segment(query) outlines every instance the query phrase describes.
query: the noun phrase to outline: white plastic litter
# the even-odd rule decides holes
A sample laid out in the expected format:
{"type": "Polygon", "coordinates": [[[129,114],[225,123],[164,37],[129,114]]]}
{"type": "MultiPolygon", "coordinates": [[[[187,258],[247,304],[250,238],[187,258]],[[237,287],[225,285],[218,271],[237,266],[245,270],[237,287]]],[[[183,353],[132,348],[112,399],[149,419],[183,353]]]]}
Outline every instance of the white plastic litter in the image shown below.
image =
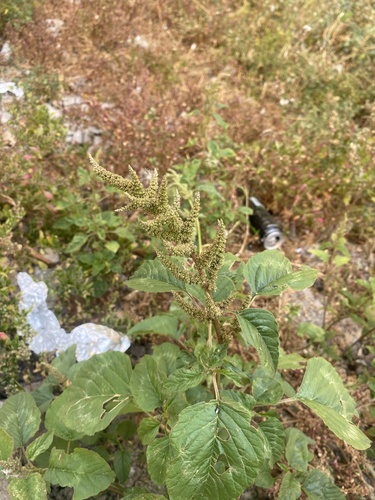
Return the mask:
{"type": "Polygon", "coordinates": [[[8,92],[13,93],[16,97],[18,99],[22,98],[24,94],[24,91],[13,82],[0,82],[0,94],[3,94],[8,92]]]}
{"type": "Polygon", "coordinates": [[[111,350],[125,352],[130,346],[130,341],[129,337],[120,334],[112,329],[102,325],[98,325],[91,323],[87,323],[74,328],[70,334],[67,334],[65,330],[61,328],[58,320],[53,312],[49,310],[46,302],[48,291],[47,285],[43,282],[34,282],[32,278],[26,273],[22,272],[17,274],[17,281],[21,291],[22,298],[19,304],[20,310],[29,310],[27,317],[27,322],[35,333],[29,344],[30,349],[37,354],[54,351],[58,353],[64,351],[72,345],[76,344],[76,355],[77,361],[87,360],[95,354],[99,354],[111,350]]]}

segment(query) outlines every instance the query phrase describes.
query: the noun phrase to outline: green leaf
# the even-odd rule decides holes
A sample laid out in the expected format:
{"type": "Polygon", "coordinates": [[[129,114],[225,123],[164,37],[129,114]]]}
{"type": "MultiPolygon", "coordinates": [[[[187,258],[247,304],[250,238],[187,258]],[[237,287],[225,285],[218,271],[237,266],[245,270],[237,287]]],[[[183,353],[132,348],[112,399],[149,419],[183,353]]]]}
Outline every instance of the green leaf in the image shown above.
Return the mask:
{"type": "Polygon", "coordinates": [[[371,440],[356,426],[352,422],[348,420],[333,409],[315,401],[308,401],[301,398],[297,398],[302,402],[313,410],[324,422],[331,431],[338,437],[356,449],[361,450],[367,450],[371,445],[371,440]]]}
{"type": "Polygon", "coordinates": [[[118,422],[114,422],[110,427],[110,432],[119,437],[126,440],[132,440],[135,435],[137,431],[137,424],[133,420],[127,419],[118,422]]]}
{"type": "Polygon", "coordinates": [[[270,470],[268,466],[264,464],[259,473],[254,484],[258,487],[268,489],[272,488],[275,482],[274,478],[271,474],[270,470]]]}
{"type": "Polygon", "coordinates": [[[249,284],[253,295],[277,295],[288,286],[281,287],[273,286],[274,282],[275,282],[282,277],[292,272],[292,267],[290,262],[279,250],[266,250],[254,256],[247,262],[244,272],[244,277],[249,284]]]}
{"type": "Polygon", "coordinates": [[[335,255],[333,259],[333,262],[335,266],[339,267],[346,264],[350,262],[351,258],[350,256],[339,255],[335,255]]]}
{"type": "Polygon", "coordinates": [[[0,460],[7,460],[11,455],[13,451],[14,445],[14,440],[12,436],[4,429],[0,426],[0,460]]]}
{"type": "Polygon", "coordinates": [[[157,258],[156,260],[144,262],[126,283],[127,286],[134,289],[147,292],[160,292],[183,291],[187,290],[184,282],[178,279],[168,270],[164,266],[157,258]]]}
{"type": "MultiPolygon", "coordinates": [[[[167,418],[167,422],[170,427],[173,427],[177,423],[178,417],[181,411],[189,405],[187,398],[187,392],[177,392],[173,397],[167,400],[164,412],[167,418]]],[[[195,390],[194,389],[188,389],[188,391],[195,390]]],[[[212,396],[210,393],[209,400],[212,396]]]]}
{"type": "Polygon", "coordinates": [[[251,258],[245,266],[244,277],[251,287],[252,295],[278,295],[284,290],[289,287],[295,290],[301,290],[312,285],[319,272],[304,265],[300,271],[293,272],[290,261],[282,254],[277,250],[266,250],[251,258]]]}
{"type": "Polygon", "coordinates": [[[65,422],[66,421],[65,408],[74,405],[78,399],[74,391],[72,394],[67,388],[62,395],[55,399],[53,406],[49,407],[46,413],[45,426],[48,430],[52,431],[55,435],[67,441],[79,439],[86,435],[84,431],[78,431],[75,429],[67,426],[65,422]],[[71,395],[71,401],[69,397],[67,397],[71,395]],[[63,394],[64,398],[62,398],[63,394]]]}
{"type": "Polygon", "coordinates": [[[94,356],[88,360],[80,363],[74,375],[71,385],[53,402],[46,415],[46,427],[60,437],[66,438],[62,424],[74,435],[69,439],[82,437],[82,433],[92,435],[105,428],[130,401],[130,380],[132,372],[130,358],[126,355],[119,352],[110,351],[94,356]]]}
{"type": "Polygon", "coordinates": [[[306,359],[304,358],[300,355],[296,353],[286,354],[284,350],[280,347],[279,353],[278,370],[290,369],[294,370],[297,369],[301,369],[306,362],[306,359]]]}
{"type": "Polygon", "coordinates": [[[213,140],[209,140],[207,144],[207,147],[210,154],[214,157],[218,157],[220,149],[220,148],[217,142],[213,140]]]}
{"type": "Polygon", "coordinates": [[[52,431],[47,431],[47,432],[38,437],[34,441],[29,444],[26,450],[26,456],[30,461],[34,461],[36,458],[50,447],[52,443],[54,435],[52,431]]]}
{"type": "Polygon", "coordinates": [[[159,345],[153,347],[153,351],[152,358],[156,361],[157,365],[159,371],[162,371],[168,376],[175,371],[177,363],[177,359],[181,352],[178,346],[173,344],[169,342],[166,342],[159,345]]]}
{"type": "Polygon", "coordinates": [[[309,360],[306,369],[302,383],[296,395],[298,399],[313,400],[332,408],[346,418],[350,420],[355,412],[355,402],[344,385],[342,380],[332,365],[323,358],[317,357],[309,360]]]}
{"type": "Polygon", "coordinates": [[[140,409],[146,412],[152,412],[156,408],[162,406],[163,398],[163,394],[161,389],[166,378],[164,372],[159,372],[156,361],[149,355],[145,355],[135,367],[132,376],[130,385],[133,397],[135,402],[140,409]]]}
{"type": "Polygon", "coordinates": [[[224,359],[227,355],[227,344],[221,344],[217,345],[215,344],[210,348],[204,341],[199,341],[196,345],[194,351],[194,355],[202,366],[206,368],[215,368],[219,367],[223,365],[224,359]]]}
{"type": "Polygon", "coordinates": [[[75,500],[83,500],[95,495],[106,489],[115,479],[115,474],[105,460],[93,451],[82,448],[76,448],[70,455],[66,454],[63,450],[53,449],[50,456],[49,467],[44,476],[45,480],[53,484],[64,486],[74,487],[74,496],[75,500]]]}
{"type": "Polygon", "coordinates": [[[220,150],[220,152],[219,157],[222,158],[231,157],[235,157],[236,155],[236,154],[234,150],[230,148],[224,148],[220,150]]]}
{"type": "Polygon", "coordinates": [[[345,499],[345,496],[337,486],[333,484],[331,480],[323,473],[317,469],[312,469],[308,474],[302,485],[302,488],[309,500],[341,500],[345,499]]]}
{"type": "Polygon", "coordinates": [[[109,241],[105,244],[105,248],[112,252],[113,253],[117,253],[120,247],[120,245],[117,241],[111,240],[113,241],[109,241]]]}
{"type": "Polygon", "coordinates": [[[311,287],[315,282],[319,273],[319,271],[304,265],[299,271],[296,271],[285,277],[280,280],[280,284],[284,279],[289,287],[296,291],[302,290],[306,288],[311,287]]]}
{"type": "Polygon", "coordinates": [[[151,318],[146,319],[136,324],[128,330],[127,334],[130,336],[135,336],[145,334],[157,334],[169,336],[177,339],[178,333],[178,319],[174,316],[165,314],[163,315],[155,316],[151,318]]]}
{"type": "Polygon", "coordinates": [[[38,473],[32,473],[26,478],[18,478],[12,479],[9,485],[9,492],[11,496],[11,500],[29,500],[34,499],[43,500],[47,500],[47,493],[46,484],[42,476],[38,473]]]}
{"type": "MultiPolygon", "coordinates": [[[[232,271],[229,270],[227,262],[223,261],[225,262],[219,271],[218,277],[216,281],[216,289],[213,294],[213,298],[215,302],[219,302],[227,298],[232,293],[239,289],[243,282],[243,273],[245,265],[242,261],[236,270],[232,271]]],[[[230,265],[231,266],[233,262],[231,262],[230,265]]]]}
{"type": "Polygon", "coordinates": [[[63,218],[57,219],[53,224],[53,229],[64,230],[66,231],[70,229],[73,224],[73,223],[70,218],[65,218],[64,216],[63,218]]]}
{"type": "Polygon", "coordinates": [[[83,233],[77,233],[70,242],[65,249],[66,254],[67,253],[74,253],[79,251],[87,241],[88,239],[88,235],[83,233]]]}
{"type": "Polygon", "coordinates": [[[326,334],[325,330],[319,326],[313,323],[309,322],[302,322],[298,324],[297,333],[299,337],[306,337],[314,342],[320,342],[324,341],[326,334]]]}
{"type": "Polygon", "coordinates": [[[216,121],[218,125],[222,127],[224,129],[228,129],[229,126],[227,122],[217,113],[213,113],[212,115],[216,121]]]}
{"type": "Polygon", "coordinates": [[[327,263],[329,260],[330,256],[327,250],[313,249],[311,249],[310,248],[309,253],[314,255],[318,257],[321,261],[327,263]]]}
{"type": "Polygon", "coordinates": [[[140,438],[143,445],[148,445],[152,443],[155,439],[159,431],[160,422],[152,418],[143,418],[138,428],[138,434],[140,438]]]}
{"type": "Polygon", "coordinates": [[[33,397],[36,403],[39,410],[43,413],[45,413],[54,399],[54,395],[53,390],[58,384],[56,377],[53,375],[49,375],[41,384],[40,386],[35,389],[32,393],[32,397],[33,397]]]}
{"type": "Polygon", "coordinates": [[[222,402],[218,405],[215,400],[208,403],[199,403],[185,409],[181,412],[177,423],[173,428],[170,436],[173,454],[167,469],[167,488],[171,497],[186,500],[193,498],[201,498],[206,500],[229,499],[238,497],[246,487],[254,482],[263,464],[264,456],[264,442],[259,432],[250,423],[252,413],[237,403],[230,404],[222,402]]]}
{"type": "Polygon", "coordinates": [[[41,414],[32,396],[26,392],[20,392],[6,400],[0,408],[0,425],[14,440],[14,447],[19,448],[25,446],[28,441],[35,435],[39,428],[41,421],[41,414]]]}
{"type": "Polygon", "coordinates": [[[260,368],[254,371],[253,378],[252,393],[257,403],[262,404],[274,404],[278,403],[281,399],[283,394],[283,388],[280,382],[274,378],[269,376],[263,369],[260,368]]]}
{"type": "Polygon", "coordinates": [[[371,441],[367,438],[363,432],[351,422],[355,409],[355,402],[344,385],[343,382],[334,368],[331,364],[322,358],[314,358],[308,361],[306,371],[301,385],[296,395],[297,399],[312,409],[338,437],[357,449],[362,450],[366,449],[371,446],[371,441]]]}
{"type": "Polygon", "coordinates": [[[147,458],[148,471],[153,482],[158,485],[164,485],[166,480],[167,468],[169,459],[170,451],[170,441],[169,436],[164,436],[164,437],[156,439],[148,446],[146,454],[147,458]]]}
{"type": "Polygon", "coordinates": [[[189,368],[182,368],[178,369],[168,377],[167,381],[164,384],[164,389],[170,394],[181,391],[185,391],[190,388],[194,387],[202,383],[205,378],[205,373],[200,365],[196,364],[189,368]]]}
{"type": "Polygon", "coordinates": [[[223,264],[218,273],[218,278],[216,282],[216,289],[213,294],[213,298],[215,302],[219,302],[227,298],[233,292],[239,289],[243,282],[244,263],[241,263],[236,270],[231,271],[230,269],[234,262],[232,254],[226,254],[226,259],[223,264]]]}
{"type": "Polygon", "coordinates": [[[269,311],[253,308],[255,309],[246,309],[242,311],[237,316],[241,330],[240,334],[246,346],[253,346],[257,351],[261,364],[264,368],[272,373],[276,371],[278,363],[279,351],[279,343],[277,325],[274,316],[269,311]]]}
{"type": "Polygon", "coordinates": [[[242,387],[246,383],[250,382],[250,377],[249,375],[230,363],[224,362],[221,368],[218,372],[223,375],[236,385],[238,387],[242,387]]]}
{"type": "Polygon", "coordinates": [[[206,305],[206,295],[204,289],[198,285],[194,284],[186,284],[186,292],[190,295],[191,295],[197,299],[204,305],[206,305]]]}
{"type": "Polygon", "coordinates": [[[101,224],[105,227],[114,228],[118,227],[122,222],[122,218],[117,215],[112,211],[108,210],[110,211],[104,211],[97,214],[97,222],[101,224]]]}
{"type": "Polygon", "coordinates": [[[221,400],[230,404],[232,402],[236,402],[242,404],[240,405],[246,408],[246,409],[251,411],[254,407],[255,403],[255,399],[249,394],[243,393],[237,390],[224,390],[220,391],[221,400]]]}
{"type": "Polygon", "coordinates": [[[120,237],[120,238],[129,240],[131,242],[135,241],[134,235],[131,232],[128,228],[124,227],[117,227],[114,232],[120,237]]]}
{"type": "Polygon", "coordinates": [[[113,464],[116,475],[120,483],[125,483],[127,480],[130,472],[131,466],[131,456],[128,450],[119,450],[115,452],[113,460],[113,464]]]}
{"type": "Polygon", "coordinates": [[[288,471],[284,476],[279,490],[278,496],[278,500],[296,500],[300,498],[301,492],[301,486],[299,482],[294,478],[292,474],[288,471]]]}
{"type": "Polygon", "coordinates": [[[280,458],[284,450],[285,446],[285,431],[283,426],[279,419],[274,417],[267,417],[264,421],[259,424],[259,427],[263,433],[265,438],[268,443],[271,454],[269,458],[269,466],[271,470],[274,465],[280,458]]]}
{"type": "Polygon", "coordinates": [[[286,440],[286,444],[285,455],[287,460],[290,467],[298,471],[303,472],[307,472],[308,463],[313,459],[314,455],[308,451],[308,444],[314,444],[315,442],[298,429],[294,428],[288,428],[285,432],[286,440]]]}
{"type": "Polygon", "coordinates": [[[54,358],[51,364],[55,368],[66,378],[71,379],[71,368],[77,364],[76,359],[76,347],[77,346],[73,345],[63,352],[61,352],[58,356],[54,358]]]}
{"type": "Polygon", "coordinates": [[[216,281],[216,289],[213,294],[213,298],[215,302],[219,302],[227,298],[235,289],[235,287],[233,281],[227,276],[223,275],[219,275],[216,281]]]}
{"type": "Polygon", "coordinates": [[[207,387],[202,385],[199,385],[195,387],[187,390],[185,394],[186,394],[186,399],[189,405],[192,405],[201,402],[207,402],[211,401],[212,397],[212,394],[207,387]]]}

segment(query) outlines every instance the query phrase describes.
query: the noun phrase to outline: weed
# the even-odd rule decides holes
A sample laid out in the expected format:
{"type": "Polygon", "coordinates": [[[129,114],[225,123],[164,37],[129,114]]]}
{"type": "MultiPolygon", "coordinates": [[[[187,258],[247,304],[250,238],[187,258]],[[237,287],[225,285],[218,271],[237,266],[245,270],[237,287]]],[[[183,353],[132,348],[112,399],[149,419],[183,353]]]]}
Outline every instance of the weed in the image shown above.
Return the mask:
{"type": "MultiPolygon", "coordinates": [[[[0,449],[4,472],[11,477],[10,490],[14,493],[25,487],[46,499],[47,484],[68,484],[84,499],[108,488],[121,495],[130,470],[129,451],[121,449],[105,458],[94,451],[80,446],[69,452],[69,440],[87,440],[86,436],[96,436],[110,425],[117,415],[135,411],[144,413],[137,431],[140,440],[147,448],[148,471],[153,482],[167,490],[169,496],[181,498],[236,499],[251,483],[271,489],[278,482],[281,492],[316,494],[317,490],[341,499],[345,497],[326,475],[308,465],[313,456],[307,447],[315,442],[293,427],[284,430],[274,406],[302,403],[319,415],[338,437],[360,450],[367,449],[371,442],[352,422],[356,404],[331,364],[319,357],[308,360],[303,380],[297,392],[277,372],[280,352],[276,320],[270,312],[252,306],[257,297],[279,295],[288,287],[298,291],[312,285],[317,275],[316,271],[306,266],[294,272],[290,261],[276,250],[268,250],[239,265],[236,257],[225,252],[227,233],[222,221],[218,220],[216,235],[212,242],[202,246],[195,242],[200,209],[199,194],[194,194],[189,212],[181,211],[179,192],[170,203],[165,178],[159,183],[156,170],[146,189],[132,168],[128,180],[105,170],[91,158],[94,169],[105,181],[126,194],[129,203],[119,211],[141,209],[149,218],[140,225],[151,235],[161,240],[162,248],[157,250],[157,258],[144,262],[127,283],[130,288],[150,292],[171,292],[178,308],[190,322],[190,334],[186,338],[178,327],[180,314],[155,316],[133,327],[133,332],[161,332],[178,342],[180,347],[171,342],[155,346],[152,356],[147,355],[132,369],[129,357],[119,352],[109,352],[95,356],[75,367],[72,347],[53,362],[55,381],[45,382],[36,397],[26,393],[13,396],[0,408],[3,441],[0,449]],[[228,345],[234,337],[257,352],[257,361],[251,365],[228,353],[228,345]],[[233,307],[244,278],[250,287],[238,311],[233,307]],[[53,401],[47,408],[45,420],[46,432],[35,439],[46,400],[53,401]],[[38,469],[38,456],[49,449],[49,463],[42,476],[38,469]],[[25,452],[29,462],[22,468],[16,451],[33,438],[25,452]],[[65,385],[65,377],[70,383],[56,399],[53,395],[53,384],[65,385]],[[22,434],[17,428],[27,416],[29,424],[22,434]],[[54,435],[62,439],[62,447],[53,446],[54,435]],[[277,465],[284,454],[287,465],[277,465]],[[30,474],[25,480],[19,476],[26,471],[30,474]],[[200,326],[191,332],[192,321],[200,326]],[[113,460],[114,470],[107,463],[113,460]],[[277,479],[271,472],[276,468],[277,479]]],[[[295,366],[296,358],[284,356],[283,367],[295,366]]]]}

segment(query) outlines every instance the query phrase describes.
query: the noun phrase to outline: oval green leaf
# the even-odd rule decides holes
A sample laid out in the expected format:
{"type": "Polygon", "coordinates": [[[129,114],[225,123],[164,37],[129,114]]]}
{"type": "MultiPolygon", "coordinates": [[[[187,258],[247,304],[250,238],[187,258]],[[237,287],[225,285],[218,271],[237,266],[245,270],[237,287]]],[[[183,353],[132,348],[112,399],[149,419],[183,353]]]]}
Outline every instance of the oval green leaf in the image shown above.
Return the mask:
{"type": "Polygon", "coordinates": [[[171,443],[173,450],[173,456],[167,468],[167,486],[170,496],[182,500],[190,500],[194,498],[201,498],[207,500],[236,499],[248,485],[253,484],[263,464],[264,456],[264,442],[261,435],[250,423],[252,414],[237,403],[230,404],[221,402],[219,406],[215,400],[208,403],[199,403],[185,409],[180,413],[179,418],[170,435],[171,443]]]}
{"type": "Polygon", "coordinates": [[[83,433],[87,435],[92,435],[105,428],[130,401],[131,397],[130,386],[130,379],[132,372],[131,363],[128,356],[119,352],[110,351],[94,356],[88,360],[81,362],[74,375],[71,385],[53,402],[46,415],[46,427],[57,435],[66,439],[68,438],[61,424],[66,427],[70,435],[69,439],[75,439],[81,437],[83,433]]]}
{"type": "Polygon", "coordinates": [[[107,488],[115,479],[115,474],[105,460],[93,451],[81,448],[77,448],[70,454],[66,454],[63,450],[53,449],[50,456],[49,466],[44,476],[45,480],[52,484],[73,487],[75,500],[83,500],[96,495],[107,488]]]}
{"type": "Polygon", "coordinates": [[[16,478],[11,481],[9,485],[9,492],[11,495],[12,500],[28,500],[32,499],[45,500],[47,499],[47,493],[46,484],[42,476],[38,473],[32,473],[26,478],[16,478]]]}
{"type": "Polygon", "coordinates": [[[159,371],[156,361],[149,355],[145,355],[135,367],[132,376],[130,385],[133,397],[135,402],[140,409],[146,412],[152,412],[156,408],[162,406],[163,398],[162,387],[166,377],[165,373],[159,371]]]}
{"type": "Polygon", "coordinates": [[[148,292],[162,292],[181,291],[185,291],[186,287],[185,283],[177,278],[157,259],[156,260],[144,262],[126,283],[128,287],[141,291],[148,292]]]}
{"type": "Polygon", "coordinates": [[[306,371],[301,385],[296,395],[297,399],[312,409],[325,423],[333,433],[355,448],[361,450],[365,450],[371,446],[371,442],[361,430],[352,423],[352,418],[355,413],[355,402],[345,387],[343,382],[334,368],[329,362],[322,358],[314,358],[308,361],[306,371]]]}
{"type": "Polygon", "coordinates": [[[268,311],[261,309],[254,308],[252,309],[246,309],[237,315],[238,320],[241,330],[240,334],[242,338],[247,346],[253,346],[256,350],[259,356],[260,361],[263,368],[272,373],[276,371],[278,363],[279,351],[279,344],[277,324],[273,315],[268,311]]]}
{"type": "Polygon", "coordinates": [[[25,446],[30,439],[35,435],[39,428],[41,421],[41,414],[31,394],[24,392],[20,392],[6,400],[0,409],[0,426],[14,439],[14,446],[17,448],[25,446]]]}

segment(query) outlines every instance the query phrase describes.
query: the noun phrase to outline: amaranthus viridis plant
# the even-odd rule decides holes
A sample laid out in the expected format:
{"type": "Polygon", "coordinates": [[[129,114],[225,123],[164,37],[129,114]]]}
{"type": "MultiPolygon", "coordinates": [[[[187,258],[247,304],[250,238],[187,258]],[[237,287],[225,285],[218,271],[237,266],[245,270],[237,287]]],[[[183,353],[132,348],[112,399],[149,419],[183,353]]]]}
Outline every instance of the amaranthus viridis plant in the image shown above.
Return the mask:
{"type": "MultiPolygon", "coordinates": [[[[150,219],[140,224],[146,232],[162,241],[164,250],[156,250],[157,259],[143,264],[127,283],[129,287],[149,292],[170,291],[179,307],[190,317],[206,325],[194,343],[186,342],[184,347],[190,356],[183,366],[169,377],[164,387],[178,389],[182,392],[203,383],[212,388],[212,400],[201,402],[184,409],[170,430],[171,459],[166,466],[166,483],[171,496],[181,498],[181,491],[185,488],[184,498],[234,498],[262,472],[273,467],[282,454],[285,437],[282,427],[275,414],[258,416],[254,411],[255,406],[272,405],[299,400],[314,410],[337,435],[359,449],[367,448],[369,442],[364,434],[350,422],[356,406],[332,366],[322,358],[309,359],[303,383],[297,393],[284,382],[277,370],[280,352],[276,321],[269,311],[252,307],[256,296],[277,295],[287,288],[298,290],[311,286],[316,279],[317,271],[305,266],[294,272],[290,263],[279,251],[265,251],[253,257],[246,263],[239,263],[234,255],[226,253],[227,232],[222,221],[218,219],[216,237],[212,242],[201,247],[199,224],[200,201],[199,193],[195,193],[189,214],[182,215],[180,195],[176,191],[170,203],[167,183],[165,178],[159,183],[157,170],[153,175],[148,187],[144,187],[133,168],[129,168],[130,175],[127,180],[102,168],[94,159],[90,158],[95,172],[106,182],[124,192],[129,200],[127,205],[119,209],[129,211],[139,209],[150,219]],[[255,348],[261,365],[250,373],[246,372],[246,363],[228,355],[227,348],[233,337],[239,337],[246,346],[255,348]],[[234,311],[233,304],[243,284],[244,277],[250,287],[242,302],[240,311],[234,311]],[[212,447],[206,458],[212,467],[211,471],[205,469],[203,457],[195,455],[206,439],[212,447]],[[284,393],[289,396],[288,400],[281,400],[284,393]],[[211,432],[205,429],[206,424],[212,427],[211,432]],[[336,422],[332,412],[339,415],[336,422]],[[177,472],[179,465],[185,473],[177,472]],[[250,419],[258,422],[250,426],[250,419]],[[241,426],[246,420],[246,430],[241,426]]],[[[283,367],[288,367],[288,356],[284,357],[283,367]]],[[[308,481],[307,477],[300,477],[300,482],[308,481]]]]}
{"type": "Polygon", "coordinates": [[[317,414],[338,437],[359,450],[369,448],[370,440],[352,421],[356,404],[332,365],[320,356],[307,360],[296,354],[285,354],[280,348],[276,319],[271,312],[253,306],[258,296],[278,295],[288,288],[299,290],[312,285],[318,273],[306,265],[294,270],[288,259],[278,250],[265,250],[245,262],[225,251],[227,235],[223,222],[218,221],[216,235],[212,242],[202,245],[199,224],[200,201],[198,193],[194,196],[189,210],[181,209],[179,194],[175,192],[171,201],[166,180],[159,181],[156,171],[148,186],[144,187],[133,169],[127,179],[107,171],[90,158],[95,172],[108,183],[124,192],[129,203],[119,210],[141,210],[147,217],[140,225],[155,240],[157,258],[143,262],[127,283],[128,287],[146,292],[171,292],[174,299],[169,312],[145,319],[128,330],[127,335],[161,334],[173,341],[153,346],[153,355],[146,355],[133,367],[128,354],[117,351],[108,351],[76,363],[73,345],[52,362],[53,374],[32,394],[23,392],[9,398],[0,409],[0,470],[10,478],[10,492],[19,499],[26,490],[30,498],[47,499],[47,490],[50,484],[74,487],[74,497],[79,500],[91,497],[109,489],[120,498],[186,500],[236,500],[250,485],[274,489],[282,500],[299,497],[302,491],[310,498],[345,498],[339,488],[322,472],[309,464],[313,456],[308,449],[314,442],[300,430],[280,421],[276,406],[283,404],[305,405],[317,414]],[[130,472],[131,454],[120,430],[125,416],[137,412],[137,435],[146,449],[148,473],[154,485],[148,489],[130,488],[127,480],[130,472]],[[289,369],[300,369],[305,366],[304,378],[297,392],[282,376],[289,369]],[[234,337],[257,354],[247,360],[227,350],[234,337]],[[106,454],[99,455],[92,447],[93,443],[106,443],[106,454]],[[53,389],[57,383],[60,394],[56,396],[53,389]]]}

